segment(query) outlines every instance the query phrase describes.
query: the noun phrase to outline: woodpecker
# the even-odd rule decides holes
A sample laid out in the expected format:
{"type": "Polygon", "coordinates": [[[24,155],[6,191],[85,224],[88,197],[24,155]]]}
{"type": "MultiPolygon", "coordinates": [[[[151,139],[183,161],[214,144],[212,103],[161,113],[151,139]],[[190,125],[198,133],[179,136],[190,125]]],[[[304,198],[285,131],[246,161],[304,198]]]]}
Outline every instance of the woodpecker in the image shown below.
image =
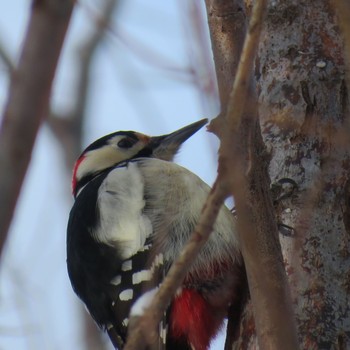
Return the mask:
{"type": "MultiPolygon", "coordinates": [[[[100,327],[106,330],[115,346],[122,348],[126,340],[130,310],[136,301],[159,285],[172,264],[181,251],[198,221],[202,207],[211,188],[198,177],[183,167],[172,162],[182,143],[208,122],[204,119],[166,135],[154,137],[131,131],[118,131],[98,139],[86,148],[77,160],[73,171],[72,190],[75,201],[70,213],[67,231],[67,268],[73,289],[85,304],[92,317],[100,327]]],[[[226,207],[222,207],[210,238],[200,253],[166,312],[163,329],[160,333],[160,349],[183,349],[208,350],[211,341],[220,329],[230,307],[239,300],[240,272],[242,264],[234,217],[226,207]]]]}

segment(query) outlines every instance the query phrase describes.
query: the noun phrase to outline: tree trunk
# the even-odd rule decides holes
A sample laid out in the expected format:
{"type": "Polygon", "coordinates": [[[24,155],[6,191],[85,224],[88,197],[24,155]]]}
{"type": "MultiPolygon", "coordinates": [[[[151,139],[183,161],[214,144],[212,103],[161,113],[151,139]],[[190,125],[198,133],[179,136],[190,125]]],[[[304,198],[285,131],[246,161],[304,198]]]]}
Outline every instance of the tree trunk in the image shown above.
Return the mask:
{"type": "MultiPolygon", "coordinates": [[[[281,200],[276,206],[278,221],[286,226],[280,226],[280,240],[293,298],[301,349],[350,349],[350,206],[349,197],[350,191],[349,170],[350,166],[349,151],[349,97],[345,80],[344,49],[336,17],[328,0],[310,1],[277,0],[270,2],[256,66],[260,106],[260,122],[264,141],[271,155],[270,174],[272,183],[287,177],[298,184],[291,197],[281,200]]],[[[253,349],[258,347],[255,332],[251,329],[254,324],[251,307],[248,303],[241,321],[240,336],[235,348],[253,349]]]]}

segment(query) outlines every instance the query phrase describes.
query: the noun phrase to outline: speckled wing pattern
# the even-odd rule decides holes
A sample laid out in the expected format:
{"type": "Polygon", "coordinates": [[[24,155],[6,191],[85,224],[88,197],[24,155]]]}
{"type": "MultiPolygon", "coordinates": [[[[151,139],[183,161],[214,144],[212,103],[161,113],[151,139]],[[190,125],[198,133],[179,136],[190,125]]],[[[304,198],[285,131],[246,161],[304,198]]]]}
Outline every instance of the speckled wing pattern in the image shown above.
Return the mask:
{"type": "MultiPolygon", "coordinates": [[[[153,255],[152,250],[152,242],[149,238],[142,249],[136,254],[129,259],[124,261],[119,272],[111,281],[108,289],[111,302],[111,309],[114,317],[113,322],[109,327],[110,332],[112,326],[120,338],[125,342],[127,337],[130,310],[137,299],[141,297],[146,292],[159,286],[165,275],[167,267],[164,263],[162,254],[153,255]],[[145,267],[145,261],[149,262],[145,267]]],[[[160,339],[165,347],[166,327],[166,314],[159,328],[160,339]]],[[[161,343],[159,349],[162,349],[161,343]]]]}

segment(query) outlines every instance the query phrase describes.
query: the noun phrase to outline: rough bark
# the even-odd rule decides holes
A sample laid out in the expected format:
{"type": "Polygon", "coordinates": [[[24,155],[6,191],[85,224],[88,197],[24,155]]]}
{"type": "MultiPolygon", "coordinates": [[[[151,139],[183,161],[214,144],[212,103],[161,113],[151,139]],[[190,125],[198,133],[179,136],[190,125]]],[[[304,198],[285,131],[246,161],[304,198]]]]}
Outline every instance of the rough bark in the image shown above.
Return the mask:
{"type": "MultiPolygon", "coordinates": [[[[350,345],[350,282],[349,167],[349,106],[348,89],[345,82],[345,74],[343,44],[335,16],[328,0],[310,1],[277,0],[269,3],[266,26],[260,46],[259,58],[257,62],[257,75],[260,94],[260,119],[264,141],[271,155],[270,174],[272,183],[284,177],[294,180],[298,186],[292,197],[279,203],[277,213],[279,220],[294,229],[281,232],[280,237],[286,269],[290,279],[301,349],[348,349],[350,345]]],[[[257,348],[257,338],[252,326],[251,306],[247,306],[243,320],[239,348],[257,348]]]]}
{"type": "MultiPolygon", "coordinates": [[[[222,34],[228,32],[226,27],[217,25],[216,21],[210,20],[213,15],[212,8],[226,10],[221,1],[207,1],[207,6],[216,68],[218,75],[222,107],[223,112],[227,110],[226,118],[223,113],[212,126],[221,139],[219,174],[226,173],[229,178],[230,188],[235,199],[238,217],[238,228],[242,253],[245,262],[250,292],[254,310],[255,321],[260,347],[267,349],[297,349],[297,344],[294,321],[290,300],[289,289],[287,284],[277,232],[277,227],[269,189],[269,178],[267,170],[268,161],[262,139],[258,121],[257,101],[253,77],[254,67],[253,63],[264,9],[266,2],[262,1],[255,3],[246,38],[236,75],[232,92],[229,98],[225,89],[231,89],[235,67],[229,66],[238,63],[231,51],[232,46],[238,49],[244,23],[238,28],[237,35],[232,21],[226,24],[231,28],[229,37],[223,36],[226,40],[220,45],[215,40],[221,40],[222,34]],[[224,63],[228,64],[226,75],[221,70],[224,63]],[[220,84],[220,78],[225,80],[220,84]]],[[[231,348],[236,331],[229,321],[227,349],[231,348]]],[[[231,11],[242,10],[242,3],[237,3],[231,6],[231,11]]],[[[226,18],[233,17],[231,12],[226,18]]],[[[236,57],[240,52],[235,52],[236,57]]]]}
{"type": "Polygon", "coordinates": [[[38,129],[48,109],[52,81],[74,3],[72,0],[57,1],[51,0],[37,0],[33,2],[32,12],[27,33],[17,69],[12,74],[9,96],[2,122],[0,140],[0,162],[1,168],[0,183],[0,255],[4,244],[18,197],[30,159],[32,150],[38,129]]]}

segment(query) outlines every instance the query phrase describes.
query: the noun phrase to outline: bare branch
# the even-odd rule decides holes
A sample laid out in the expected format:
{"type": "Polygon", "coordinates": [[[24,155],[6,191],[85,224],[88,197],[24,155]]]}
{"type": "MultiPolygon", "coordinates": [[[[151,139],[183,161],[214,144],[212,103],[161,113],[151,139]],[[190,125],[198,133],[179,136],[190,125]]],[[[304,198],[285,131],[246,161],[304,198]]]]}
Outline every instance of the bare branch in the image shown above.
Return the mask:
{"type": "MultiPolygon", "coordinates": [[[[205,0],[207,10],[208,22],[215,65],[221,104],[221,116],[223,117],[227,108],[229,95],[232,89],[233,81],[236,72],[243,45],[247,26],[246,22],[247,20],[244,9],[244,4],[242,0],[227,1],[217,0],[205,0]]],[[[240,315],[243,305],[239,305],[245,297],[243,290],[242,293],[242,298],[232,305],[228,313],[228,322],[226,336],[225,349],[232,349],[232,345],[237,336],[237,326],[239,323],[240,315]]],[[[219,134],[222,127],[221,123],[224,118],[217,118],[211,121],[210,128],[214,133],[219,134]]]]}
{"type": "Polygon", "coordinates": [[[10,72],[11,74],[15,69],[15,65],[10,55],[4,45],[3,42],[0,42],[0,57],[4,64],[10,72]]]}
{"type": "Polygon", "coordinates": [[[218,95],[216,77],[213,65],[212,64],[212,55],[210,45],[207,39],[206,33],[207,27],[207,22],[203,15],[203,10],[201,4],[201,0],[189,1],[191,2],[183,1],[179,3],[180,11],[184,12],[181,16],[184,23],[183,39],[187,47],[186,51],[190,65],[190,70],[192,73],[192,80],[198,91],[200,96],[204,114],[217,111],[218,105],[218,95]]]}
{"type": "Polygon", "coordinates": [[[220,97],[222,114],[226,112],[228,98],[232,88],[233,78],[235,75],[243,45],[244,39],[246,32],[246,19],[243,1],[239,0],[232,1],[218,0],[205,0],[213,52],[214,56],[216,72],[220,97]]]}
{"type": "Polygon", "coordinates": [[[52,82],[64,38],[74,4],[72,0],[59,1],[45,0],[37,0],[33,2],[32,13],[24,45],[17,70],[12,75],[9,98],[4,113],[0,138],[0,159],[1,169],[7,169],[0,173],[0,251],[1,252],[7,235],[17,200],[30,159],[37,132],[44,117],[47,112],[52,82]]]}

